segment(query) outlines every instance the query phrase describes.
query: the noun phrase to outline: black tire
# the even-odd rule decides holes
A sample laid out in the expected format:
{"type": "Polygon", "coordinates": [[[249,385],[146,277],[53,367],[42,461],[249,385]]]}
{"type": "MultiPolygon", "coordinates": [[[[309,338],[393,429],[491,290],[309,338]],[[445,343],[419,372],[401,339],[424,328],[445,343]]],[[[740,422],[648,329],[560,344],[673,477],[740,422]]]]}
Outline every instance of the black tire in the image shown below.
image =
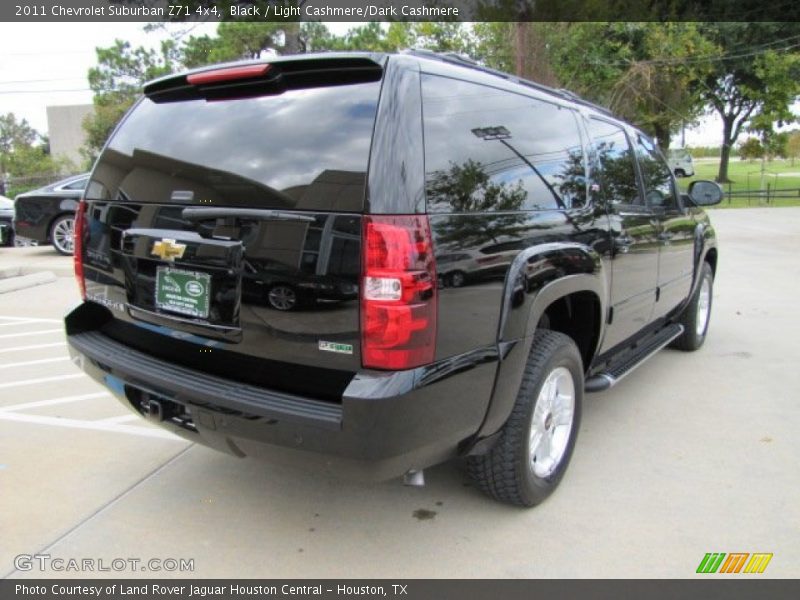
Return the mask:
{"type": "MultiPolygon", "coordinates": [[[[572,339],[561,333],[539,328],[536,333],[513,410],[503,427],[498,440],[487,454],[469,457],[467,463],[468,473],[482,491],[496,499],[514,505],[528,507],[539,504],[553,492],[563,477],[572,455],[580,423],[584,381],[581,355],[572,339]],[[568,431],[566,445],[560,458],[553,462],[552,472],[544,476],[536,473],[536,460],[531,451],[531,432],[535,410],[544,384],[553,373],[570,373],[574,389],[574,403],[571,425],[564,425],[564,431],[568,431]]],[[[553,412],[548,416],[550,427],[554,428],[553,412]]]]}
{"type": "Polygon", "coordinates": [[[50,241],[56,251],[62,255],[72,255],[74,248],[74,226],[75,216],[72,214],[64,214],[56,218],[51,225],[49,232],[50,241]]]}
{"type": "Polygon", "coordinates": [[[703,344],[707,334],[713,303],[713,285],[714,275],[710,265],[704,261],[701,270],[701,278],[695,290],[689,303],[677,321],[684,326],[684,332],[669,345],[674,348],[685,351],[693,351],[699,349],[703,344]],[[698,322],[702,317],[702,294],[705,282],[708,286],[707,311],[702,327],[698,322]]]}
{"type": "Polygon", "coordinates": [[[466,276],[464,272],[460,271],[453,271],[449,276],[449,282],[450,286],[456,288],[464,286],[466,282],[466,276]]]}

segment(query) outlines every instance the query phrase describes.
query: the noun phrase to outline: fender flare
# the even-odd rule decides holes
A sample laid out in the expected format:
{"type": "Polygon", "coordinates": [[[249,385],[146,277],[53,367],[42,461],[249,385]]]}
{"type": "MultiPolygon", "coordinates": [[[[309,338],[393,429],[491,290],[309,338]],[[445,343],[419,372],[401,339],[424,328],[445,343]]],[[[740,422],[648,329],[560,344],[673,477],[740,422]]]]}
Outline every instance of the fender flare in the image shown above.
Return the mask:
{"type": "Polygon", "coordinates": [[[715,232],[712,226],[707,222],[699,222],[695,228],[694,237],[694,268],[692,286],[688,296],[681,305],[680,311],[683,310],[693,296],[700,283],[701,268],[711,250],[717,251],[717,245],[715,232]]]}
{"type": "Polygon", "coordinates": [[[542,244],[528,248],[515,257],[507,273],[504,284],[503,300],[497,338],[499,361],[490,401],[483,421],[470,446],[475,450],[474,442],[497,433],[511,414],[521,382],[528,355],[535,340],[535,329],[546,309],[556,300],[577,292],[591,292],[597,297],[600,309],[598,319],[600,328],[595,343],[593,354],[601,344],[605,326],[608,302],[608,282],[607,271],[598,252],[585,244],[565,242],[542,244]],[[534,276],[543,276],[541,281],[528,281],[532,270],[534,276]]]}

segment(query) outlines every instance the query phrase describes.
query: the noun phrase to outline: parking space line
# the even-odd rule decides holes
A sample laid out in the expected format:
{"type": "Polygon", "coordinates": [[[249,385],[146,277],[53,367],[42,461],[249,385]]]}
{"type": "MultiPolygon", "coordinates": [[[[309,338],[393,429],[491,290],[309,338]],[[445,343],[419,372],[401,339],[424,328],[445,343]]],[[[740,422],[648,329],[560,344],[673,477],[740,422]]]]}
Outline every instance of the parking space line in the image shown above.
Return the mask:
{"type": "Polygon", "coordinates": [[[141,416],[136,414],[126,414],[122,415],[103,419],[101,419],[95,422],[102,423],[121,423],[141,419],[141,416]]]}
{"type": "Polygon", "coordinates": [[[33,323],[37,323],[35,321],[25,320],[23,321],[14,321],[2,323],[0,323],[0,327],[17,326],[21,325],[25,325],[33,323]]]}
{"type": "Polygon", "coordinates": [[[59,381],[69,379],[81,378],[86,376],[83,372],[58,376],[40,378],[36,379],[13,381],[4,383],[0,383],[0,389],[14,387],[30,385],[52,381],[59,381]]]}
{"type": "Polygon", "coordinates": [[[23,332],[10,334],[6,334],[0,335],[0,339],[3,339],[15,337],[25,337],[35,335],[40,335],[54,333],[62,333],[65,331],[61,328],[57,329],[53,329],[37,331],[29,332],[23,332]]]}
{"type": "Polygon", "coordinates": [[[4,364],[0,364],[0,369],[4,369],[17,367],[21,367],[39,364],[43,364],[70,360],[70,358],[66,356],[58,357],[43,359],[34,360],[14,363],[4,364]]]}
{"type": "Polygon", "coordinates": [[[65,346],[66,342],[62,341],[53,343],[41,344],[22,346],[13,347],[0,349],[0,353],[5,353],[14,352],[37,349],[53,347],[61,346],[65,346]]]}
{"type": "Polygon", "coordinates": [[[153,429],[129,425],[110,423],[104,423],[100,421],[88,421],[66,418],[26,414],[24,413],[0,411],[0,421],[10,421],[24,423],[53,426],[67,428],[92,430],[110,433],[118,433],[178,441],[186,441],[181,438],[163,429],[153,429]]]}
{"type": "Polygon", "coordinates": [[[16,404],[3,407],[0,405],[0,413],[50,406],[67,403],[92,399],[103,397],[109,397],[112,395],[107,392],[96,392],[92,393],[65,397],[39,401],[35,401],[16,404]]]}
{"type": "Polygon", "coordinates": [[[24,317],[0,316],[0,320],[15,321],[37,322],[54,323],[61,323],[64,321],[60,319],[42,318],[24,317]]]}

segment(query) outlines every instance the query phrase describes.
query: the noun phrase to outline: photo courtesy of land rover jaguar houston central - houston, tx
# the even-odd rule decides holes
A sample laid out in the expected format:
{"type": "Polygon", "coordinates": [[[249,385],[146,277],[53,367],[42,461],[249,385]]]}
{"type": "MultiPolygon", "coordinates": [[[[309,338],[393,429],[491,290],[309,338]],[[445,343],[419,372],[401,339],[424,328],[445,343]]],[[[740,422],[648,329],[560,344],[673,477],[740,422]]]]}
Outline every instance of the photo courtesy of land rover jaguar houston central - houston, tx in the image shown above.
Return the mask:
{"type": "Polygon", "coordinates": [[[65,320],[71,358],[133,411],[189,440],[241,457],[251,455],[347,477],[423,484],[425,468],[461,456],[477,486],[498,500],[527,507],[540,503],[557,487],[569,463],[579,429],[584,392],[604,391],[665,346],[695,351],[707,335],[718,254],[714,230],[701,206],[720,202],[723,190],[714,182],[696,180],[683,195],[655,142],[639,130],[574,95],[494,71],[455,55],[411,51],[395,54],[351,53],[312,54],[214,66],[153,80],[113,134],[93,169],[75,221],[75,272],[84,300],[65,320]]]}

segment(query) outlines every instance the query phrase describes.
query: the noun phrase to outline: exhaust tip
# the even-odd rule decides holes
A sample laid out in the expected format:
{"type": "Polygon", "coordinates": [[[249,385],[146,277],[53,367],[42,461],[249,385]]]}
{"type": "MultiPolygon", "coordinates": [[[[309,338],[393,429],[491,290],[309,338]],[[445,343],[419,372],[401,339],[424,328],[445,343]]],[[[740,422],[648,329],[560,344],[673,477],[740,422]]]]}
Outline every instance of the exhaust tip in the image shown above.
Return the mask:
{"type": "Polygon", "coordinates": [[[403,479],[403,484],[407,486],[418,487],[425,487],[424,470],[409,470],[404,474],[403,479]]]}

